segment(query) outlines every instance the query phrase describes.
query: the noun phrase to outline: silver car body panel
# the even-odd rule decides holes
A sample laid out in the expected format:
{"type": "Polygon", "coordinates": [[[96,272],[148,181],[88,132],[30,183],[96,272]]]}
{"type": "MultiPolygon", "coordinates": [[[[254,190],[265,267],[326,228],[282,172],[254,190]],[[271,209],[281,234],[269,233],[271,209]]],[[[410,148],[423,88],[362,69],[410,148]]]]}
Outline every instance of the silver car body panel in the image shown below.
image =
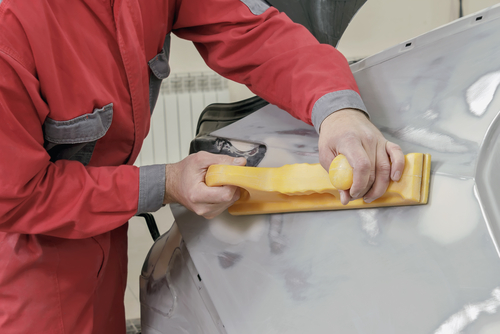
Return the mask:
{"type": "MultiPolygon", "coordinates": [[[[171,206],[183,240],[174,242],[186,260],[184,265],[175,265],[175,251],[157,256],[148,256],[141,280],[142,326],[154,323],[155,332],[142,329],[144,333],[364,333],[430,333],[445,334],[472,333],[487,334],[500,332],[500,261],[498,251],[500,236],[500,130],[500,6],[496,6],[425,34],[353,65],[352,69],[372,120],[389,139],[401,145],[404,151],[430,153],[432,160],[429,204],[422,206],[233,217],[226,213],[213,220],[206,220],[178,205],[171,206]],[[145,288],[157,270],[156,282],[180,269],[185,273],[168,287],[177,291],[185,288],[183,307],[172,308],[168,301],[172,294],[169,288],[155,290],[145,288]]],[[[213,134],[230,139],[236,147],[246,142],[265,143],[268,152],[259,166],[280,166],[287,163],[318,162],[317,135],[313,128],[293,118],[275,106],[269,106],[213,134]]]]}

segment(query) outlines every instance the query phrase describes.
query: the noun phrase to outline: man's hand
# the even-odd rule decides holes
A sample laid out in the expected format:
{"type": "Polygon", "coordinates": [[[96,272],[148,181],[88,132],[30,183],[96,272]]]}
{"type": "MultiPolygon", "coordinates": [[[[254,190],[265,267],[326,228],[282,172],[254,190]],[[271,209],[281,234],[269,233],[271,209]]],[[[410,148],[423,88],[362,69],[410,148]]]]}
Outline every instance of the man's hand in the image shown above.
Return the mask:
{"type": "Polygon", "coordinates": [[[187,157],[178,163],[166,165],[166,188],[164,200],[163,204],[174,203],[179,203],[195,213],[208,219],[214,218],[234,203],[240,196],[240,192],[238,187],[234,186],[208,187],[205,183],[205,177],[207,170],[210,165],[218,164],[235,165],[243,166],[247,163],[245,158],[235,158],[223,155],[216,155],[205,152],[198,152],[187,157]]]}
{"type": "Polygon", "coordinates": [[[350,190],[340,191],[342,205],[346,205],[349,201],[363,197],[365,202],[369,203],[383,195],[387,189],[390,180],[399,181],[404,168],[404,155],[401,149],[397,144],[387,141],[379,130],[371,123],[363,112],[353,109],[343,109],[333,113],[323,121],[320,128],[319,143],[319,157],[321,165],[328,171],[332,160],[340,153],[346,156],[349,163],[353,168],[353,184],[350,190]]]}

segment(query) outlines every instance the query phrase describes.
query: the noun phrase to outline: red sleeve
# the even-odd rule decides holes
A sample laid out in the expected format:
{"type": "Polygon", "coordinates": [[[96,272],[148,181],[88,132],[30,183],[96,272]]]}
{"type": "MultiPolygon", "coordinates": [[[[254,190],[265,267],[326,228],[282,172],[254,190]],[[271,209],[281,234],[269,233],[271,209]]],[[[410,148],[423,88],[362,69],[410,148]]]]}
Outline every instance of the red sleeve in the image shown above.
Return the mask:
{"type": "Polygon", "coordinates": [[[289,112],[295,117],[311,124],[311,112],[316,101],[328,93],[349,90],[359,93],[358,89],[345,57],[330,45],[320,44],[303,26],[293,23],[284,13],[280,13],[274,8],[270,8],[261,14],[256,16],[241,0],[182,0],[179,5],[178,14],[172,30],[180,37],[193,41],[203,58],[213,70],[230,79],[246,85],[257,95],[289,112]]]}
{"type": "Polygon", "coordinates": [[[43,234],[65,238],[84,238],[104,233],[123,224],[136,213],[138,204],[139,182],[139,169],[133,166],[105,167],[86,167],[77,161],[59,160],[53,164],[43,146],[44,141],[42,125],[47,107],[40,94],[39,84],[35,76],[18,62],[4,52],[0,50],[0,115],[2,122],[0,129],[0,231],[27,234],[43,234]]]}

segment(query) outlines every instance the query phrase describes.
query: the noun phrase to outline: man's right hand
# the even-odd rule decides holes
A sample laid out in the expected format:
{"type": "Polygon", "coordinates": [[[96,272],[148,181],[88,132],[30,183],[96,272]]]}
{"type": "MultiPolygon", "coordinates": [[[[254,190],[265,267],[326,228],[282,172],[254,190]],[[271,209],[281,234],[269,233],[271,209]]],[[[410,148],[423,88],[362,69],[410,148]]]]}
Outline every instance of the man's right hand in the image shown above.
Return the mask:
{"type": "Polygon", "coordinates": [[[205,183],[205,177],[207,170],[210,165],[219,164],[243,166],[247,163],[245,158],[235,158],[223,155],[217,155],[205,152],[198,152],[187,157],[178,163],[166,165],[166,189],[163,204],[174,203],[179,203],[195,213],[208,219],[214,218],[225,210],[240,198],[240,193],[239,188],[235,186],[208,187],[205,183]]]}
{"type": "Polygon", "coordinates": [[[349,201],[364,197],[364,202],[369,203],[383,195],[387,189],[390,181],[399,181],[404,169],[405,158],[401,148],[396,144],[388,141],[378,129],[369,121],[364,112],[354,109],[343,109],[330,114],[321,125],[319,140],[319,156],[321,164],[327,172],[332,161],[338,154],[344,154],[353,168],[353,182],[351,190],[340,190],[341,202],[345,206],[349,201]]]}

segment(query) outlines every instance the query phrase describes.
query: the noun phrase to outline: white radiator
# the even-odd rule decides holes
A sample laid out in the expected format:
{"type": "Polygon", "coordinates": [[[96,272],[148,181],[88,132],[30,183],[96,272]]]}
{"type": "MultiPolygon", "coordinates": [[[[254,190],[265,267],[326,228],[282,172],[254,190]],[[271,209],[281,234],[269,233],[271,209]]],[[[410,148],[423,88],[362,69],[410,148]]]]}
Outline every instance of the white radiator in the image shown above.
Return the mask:
{"type": "Polygon", "coordinates": [[[144,142],[140,153],[135,163],[136,166],[177,162],[188,155],[190,143],[194,137],[199,116],[206,106],[212,103],[228,103],[230,99],[228,88],[227,79],[213,73],[189,73],[185,74],[175,74],[163,81],[157,103],[152,116],[150,131],[144,142]]]}

